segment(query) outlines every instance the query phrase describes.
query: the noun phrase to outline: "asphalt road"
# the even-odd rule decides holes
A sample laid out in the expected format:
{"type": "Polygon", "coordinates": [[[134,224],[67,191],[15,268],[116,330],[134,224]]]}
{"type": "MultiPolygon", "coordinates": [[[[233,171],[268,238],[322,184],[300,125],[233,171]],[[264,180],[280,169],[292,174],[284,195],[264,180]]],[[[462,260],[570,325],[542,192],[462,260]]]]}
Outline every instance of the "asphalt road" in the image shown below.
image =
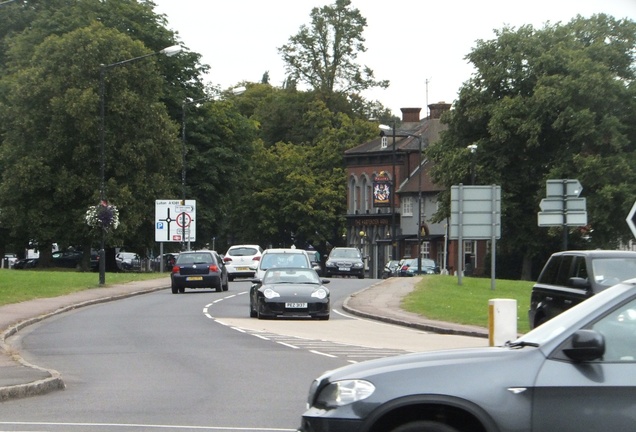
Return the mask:
{"type": "MultiPolygon", "coordinates": [[[[322,372],[353,362],[411,351],[435,348],[423,341],[446,336],[354,317],[341,309],[345,298],[376,281],[351,279],[331,279],[332,319],[328,321],[284,320],[259,320],[248,317],[248,281],[232,281],[229,292],[187,290],[185,295],[174,295],[167,290],[83,308],[56,316],[22,330],[11,341],[27,361],[60,371],[67,389],[40,396],[6,401],[0,404],[0,431],[178,431],[201,430],[228,431],[295,431],[304,408],[306,393],[312,380],[322,372]]],[[[484,339],[466,338],[466,343],[485,344],[484,339]]]]}

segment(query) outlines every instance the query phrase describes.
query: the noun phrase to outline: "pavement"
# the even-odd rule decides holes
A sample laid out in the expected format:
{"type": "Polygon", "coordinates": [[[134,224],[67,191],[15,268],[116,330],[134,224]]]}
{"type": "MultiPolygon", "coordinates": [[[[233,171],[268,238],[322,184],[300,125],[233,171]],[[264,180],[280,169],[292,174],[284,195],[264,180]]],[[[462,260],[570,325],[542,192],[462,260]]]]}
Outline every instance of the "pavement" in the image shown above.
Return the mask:
{"type": "MultiPolygon", "coordinates": [[[[9,344],[8,339],[26,327],[58,314],[89,305],[115,300],[169,288],[170,277],[90,289],[59,297],[39,299],[25,302],[0,306],[0,402],[7,400],[38,395],[66,388],[60,372],[32,364],[23,359],[18,351],[9,344]]],[[[345,300],[342,309],[354,315],[435,333],[459,335],[483,338],[488,338],[488,329],[430,320],[417,314],[404,311],[400,305],[402,298],[411,292],[421,277],[388,278],[354,294],[345,300]]]]}

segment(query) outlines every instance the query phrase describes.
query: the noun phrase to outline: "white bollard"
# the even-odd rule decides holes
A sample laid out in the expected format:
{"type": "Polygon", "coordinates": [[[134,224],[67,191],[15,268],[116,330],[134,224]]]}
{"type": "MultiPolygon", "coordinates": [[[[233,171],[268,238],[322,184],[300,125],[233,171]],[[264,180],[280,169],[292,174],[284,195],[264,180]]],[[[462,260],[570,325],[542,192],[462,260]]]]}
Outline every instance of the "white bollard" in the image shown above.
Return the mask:
{"type": "Polygon", "coordinates": [[[489,346],[502,346],[508,341],[512,341],[517,339],[517,301],[513,299],[491,299],[489,302],[489,346]]]}

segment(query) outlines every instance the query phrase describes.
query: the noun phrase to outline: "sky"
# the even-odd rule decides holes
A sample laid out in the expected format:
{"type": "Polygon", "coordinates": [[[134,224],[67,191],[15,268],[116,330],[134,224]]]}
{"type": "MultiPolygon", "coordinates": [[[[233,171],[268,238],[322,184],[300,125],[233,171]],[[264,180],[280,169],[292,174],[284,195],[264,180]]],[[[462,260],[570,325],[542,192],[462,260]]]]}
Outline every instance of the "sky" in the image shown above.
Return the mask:
{"type": "MultiPolygon", "coordinates": [[[[368,23],[362,34],[367,51],[358,55],[357,63],[372,69],[377,80],[390,80],[388,89],[374,89],[362,93],[366,99],[379,101],[395,115],[401,117],[401,108],[422,108],[421,117],[426,117],[428,104],[440,102],[451,103],[456,100],[460,88],[475,71],[465,58],[476,46],[476,40],[491,40],[496,38],[494,31],[507,26],[517,28],[528,24],[540,29],[546,24],[567,23],[578,15],[586,17],[602,12],[618,19],[636,20],[636,0],[541,0],[527,1],[505,0],[394,0],[387,2],[372,0],[352,0],[352,7],[357,8],[368,23]]],[[[270,84],[281,87],[286,77],[283,60],[277,49],[289,42],[289,38],[297,34],[301,26],[311,24],[310,13],[313,8],[334,4],[335,0],[154,0],[156,12],[166,16],[169,29],[174,30],[185,47],[202,55],[201,63],[211,66],[204,82],[226,89],[243,81],[260,82],[265,72],[269,72],[270,84]]]]}

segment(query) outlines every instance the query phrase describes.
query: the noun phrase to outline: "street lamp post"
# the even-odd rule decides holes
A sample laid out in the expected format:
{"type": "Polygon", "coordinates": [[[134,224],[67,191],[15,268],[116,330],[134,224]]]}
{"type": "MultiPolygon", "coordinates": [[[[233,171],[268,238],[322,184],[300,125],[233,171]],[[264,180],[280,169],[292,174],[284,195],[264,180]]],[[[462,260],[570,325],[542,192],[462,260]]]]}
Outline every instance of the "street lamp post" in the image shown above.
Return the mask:
{"type": "MultiPolygon", "coordinates": [[[[152,56],[158,54],[164,54],[168,56],[172,56],[182,51],[182,49],[178,44],[159,51],[133,58],[109,64],[100,64],[99,86],[100,108],[100,126],[99,130],[100,148],[100,202],[105,202],[105,72],[109,69],[152,56]]],[[[105,231],[102,226],[99,256],[99,285],[105,285],[105,231]]]]}
{"type": "Polygon", "coordinates": [[[475,171],[475,164],[476,152],[478,147],[476,144],[472,144],[467,146],[467,147],[470,151],[472,155],[471,160],[471,185],[475,185],[476,172],[475,171]]]}
{"type": "Polygon", "coordinates": [[[379,127],[382,131],[392,131],[392,180],[391,178],[392,189],[390,197],[391,203],[391,241],[392,247],[391,260],[397,260],[396,230],[395,215],[395,204],[394,195],[397,189],[396,180],[396,123],[394,120],[390,126],[380,124],[379,127]]]}

